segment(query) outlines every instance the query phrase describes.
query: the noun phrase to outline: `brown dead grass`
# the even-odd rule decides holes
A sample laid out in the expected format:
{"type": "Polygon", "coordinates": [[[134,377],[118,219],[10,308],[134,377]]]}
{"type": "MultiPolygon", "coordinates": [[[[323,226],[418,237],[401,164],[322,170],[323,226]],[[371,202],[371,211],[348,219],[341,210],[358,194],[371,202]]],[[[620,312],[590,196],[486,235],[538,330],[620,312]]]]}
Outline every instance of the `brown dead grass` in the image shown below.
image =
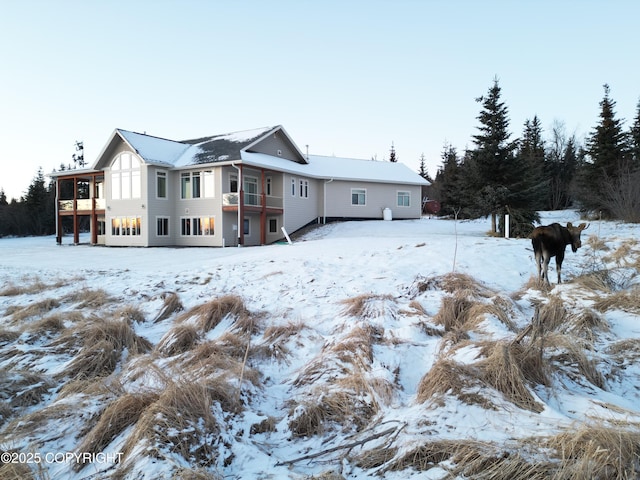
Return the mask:
{"type": "Polygon", "coordinates": [[[130,355],[136,355],[148,352],[151,348],[151,343],[134,332],[128,322],[120,320],[104,320],[96,318],[87,326],[81,325],[76,327],[75,334],[81,338],[82,348],[70,363],[61,376],[76,379],[92,378],[107,375],[113,372],[121,358],[123,351],[126,349],[130,355]]]}
{"type": "Polygon", "coordinates": [[[391,308],[388,303],[393,301],[392,295],[382,295],[367,293],[348,299],[340,301],[344,306],[343,314],[363,319],[375,318],[387,315],[395,317],[396,313],[395,309],[391,308]]]}
{"type": "MultiPolygon", "coordinates": [[[[84,452],[97,453],[102,451],[119,435],[128,427],[135,424],[146,409],[154,402],[158,400],[159,394],[151,392],[143,392],[141,393],[126,393],[112,401],[101,414],[97,423],[86,435],[77,449],[78,452],[84,452]]],[[[75,467],[77,471],[83,468],[86,464],[78,463],[75,467]]]]}
{"type": "Polygon", "coordinates": [[[419,403],[424,403],[430,400],[438,402],[442,402],[442,397],[446,395],[452,395],[460,398],[461,396],[472,404],[479,404],[487,406],[489,402],[478,398],[470,397],[464,397],[465,391],[474,387],[478,387],[477,374],[472,366],[459,363],[447,357],[442,357],[437,360],[429,371],[422,378],[418,385],[416,398],[419,403]]]}
{"type": "Polygon", "coordinates": [[[74,304],[76,309],[95,308],[99,308],[115,300],[103,289],[82,289],[63,297],[62,302],[74,304]]]}
{"type": "Polygon", "coordinates": [[[593,385],[601,389],[606,389],[606,384],[605,379],[598,369],[596,363],[587,356],[584,347],[576,337],[570,335],[556,334],[550,334],[545,337],[545,347],[550,350],[549,359],[556,367],[560,366],[559,371],[565,374],[575,381],[580,383],[584,378],[593,385]]]}
{"type": "Polygon", "coordinates": [[[595,301],[594,306],[595,309],[601,312],[605,312],[611,310],[620,310],[637,315],[640,315],[640,289],[636,288],[630,291],[621,291],[609,294],[599,298],[595,301]]]}
{"type": "Polygon", "coordinates": [[[237,318],[250,315],[245,307],[243,301],[240,297],[233,295],[226,295],[201,305],[192,308],[179,316],[175,321],[179,323],[194,320],[196,325],[203,332],[208,332],[217,326],[226,316],[231,315],[237,318]]]}
{"type": "Polygon", "coordinates": [[[175,313],[183,310],[184,308],[177,294],[173,292],[167,292],[163,294],[163,306],[161,310],[152,322],[156,323],[162,321],[168,318],[175,313]]]}
{"type": "Polygon", "coordinates": [[[60,302],[58,300],[51,298],[46,299],[35,302],[23,307],[16,307],[11,313],[11,317],[12,323],[20,323],[32,317],[40,317],[60,306],[60,302]]]}
{"type": "Polygon", "coordinates": [[[123,447],[122,451],[125,457],[136,449],[138,453],[161,459],[168,453],[178,454],[186,461],[195,467],[203,467],[215,464],[218,454],[217,444],[220,427],[211,409],[212,401],[207,385],[201,382],[177,381],[168,385],[160,394],[157,399],[143,411],[123,447]]]}
{"type": "MultiPolygon", "coordinates": [[[[478,363],[481,379],[500,392],[511,402],[523,409],[539,413],[544,409],[543,405],[536,401],[527,387],[527,379],[522,367],[522,360],[536,358],[524,355],[524,349],[517,344],[496,341],[489,355],[478,363]]],[[[534,367],[530,361],[528,376],[537,379],[546,378],[544,372],[538,371],[541,366],[541,362],[534,367]]]]}
{"type": "Polygon", "coordinates": [[[197,342],[199,337],[198,328],[191,324],[176,324],[163,336],[156,346],[156,350],[162,354],[168,356],[174,356],[188,351],[193,348],[197,342]]]}
{"type": "Polygon", "coordinates": [[[121,319],[130,323],[142,323],[146,320],[144,314],[141,309],[133,305],[126,305],[120,309],[115,313],[115,317],[121,319]]]}
{"type": "Polygon", "coordinates": [[[639,477],[638,460],[640,456],[640,432],[619,429],[600,424],[594,425],[581,425],[550,438],[547,442],[547,447],[555,450],[557,458],[561,460],[560,471],[566,473],[562,478],[580,478],[621,480],[639,477]]]}

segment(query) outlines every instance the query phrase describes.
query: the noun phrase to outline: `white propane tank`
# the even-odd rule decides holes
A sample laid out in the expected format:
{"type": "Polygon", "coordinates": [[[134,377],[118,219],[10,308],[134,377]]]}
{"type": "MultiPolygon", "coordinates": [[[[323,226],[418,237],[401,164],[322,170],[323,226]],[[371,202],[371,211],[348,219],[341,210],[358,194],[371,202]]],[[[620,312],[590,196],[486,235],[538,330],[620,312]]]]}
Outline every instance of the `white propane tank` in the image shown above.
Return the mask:
{"type": "Polygon", "coordinates": [[[391,221],[392,219],[392,213],[391,209],[387,207],[383,209],[383,220],[387,221],[391,221]]]}

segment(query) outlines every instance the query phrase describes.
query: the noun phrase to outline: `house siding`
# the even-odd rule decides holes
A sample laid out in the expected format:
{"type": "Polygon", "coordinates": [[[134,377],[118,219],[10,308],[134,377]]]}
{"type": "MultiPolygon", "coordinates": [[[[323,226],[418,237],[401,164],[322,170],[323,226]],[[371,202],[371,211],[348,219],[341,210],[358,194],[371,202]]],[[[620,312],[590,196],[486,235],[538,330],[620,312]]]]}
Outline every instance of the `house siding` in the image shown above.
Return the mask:
{"type": "Polygon", "coordinates": [[[277,131],[263,139],[249,150],[259,153],[262,153],[276,157],[282,157],[296,162],[300,162],[300,156],[297,152],[292,144],[287,140],[282,132],[277,131]]]}
{"type": "Polygon", "coordinates": [[[319,201],[320,190],[322,182],[315,179],[310,179],[305,177],[286,174],[284,177],[284,226],[288,233],[292,233],[317,219],[319,215],[318,205],[319,201]],[[309,192],[306,198],[300,196],[300,180],[308,181],[309,185],[309,192]],[[292,195],[292,180],[295,180],[295,195],[292,195]]]}
{"type": "Polygon", "coordinates": [[[394,219],[419,218],[421,213],[421,187],[414,185],[384,184],[369,182],[336,181],[326,183],[326,211],[325,216],[331,218],[361,218],[382,219],[384,208],[390,208],[394,219]],[[353,189],[364,189],[366,193],[365,205],[351,205],[351,195],[353,189]],[[410,193],[410,207],[397,206],[397,196],[399,191],[406,191],[410,193]]]}

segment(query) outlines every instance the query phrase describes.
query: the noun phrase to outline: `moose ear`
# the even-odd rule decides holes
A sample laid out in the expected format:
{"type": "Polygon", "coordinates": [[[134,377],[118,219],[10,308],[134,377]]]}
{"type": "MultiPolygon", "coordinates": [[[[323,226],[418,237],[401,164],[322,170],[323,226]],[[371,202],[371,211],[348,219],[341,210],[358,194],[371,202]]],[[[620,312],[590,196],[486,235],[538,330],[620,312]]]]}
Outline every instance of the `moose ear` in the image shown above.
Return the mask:
{"type": "Polygon", "coordinates": [[[570,222],[567,223],[567,228],[569,228],[569,229],[573,227],[572,223],[570,222]]]}
{"type": "Polygon", "coordinates": [[[584,230],[588,228],[589,226],[589,225],[585,223],[581,223],[578,228],[581,230],[584,230]]]}

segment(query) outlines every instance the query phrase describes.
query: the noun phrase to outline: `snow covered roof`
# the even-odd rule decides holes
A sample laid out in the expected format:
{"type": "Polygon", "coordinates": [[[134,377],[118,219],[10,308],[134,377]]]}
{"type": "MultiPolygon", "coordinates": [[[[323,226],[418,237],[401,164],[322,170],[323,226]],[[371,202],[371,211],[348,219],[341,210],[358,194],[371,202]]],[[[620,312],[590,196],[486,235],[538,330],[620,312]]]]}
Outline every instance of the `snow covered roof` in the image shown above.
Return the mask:
{"type": "Polygon", "coordinates": [[[116,129],[110,143],[119,135],[130,145],[145,162],[165,165],[176,168],[182,168],[206,164],[236,161],[247,165],[314,178],[419,185],[429,185],[429,182],[402,163],[398,163],[314,155],[304,156],[298,151],[301,159],[308,163],[299,163],[286,158],[251,151],[251,147],[272,132],[279,130],[291,141],[293,148],[298,149],[281,126],[260,128],[182,141],[176,141],[120,129],[116,129]]]}
{"type": "Polygon", "coordinates": [[[146,161],[150,163],[161,163],[178,167],[230,160],[239,160],[241,150],[247,147],[271,131],[275,127],[264,127],[262,128],[217,135],[184,141],[176,141],[118,129],[116,130],[136,152],[146,161]]]}
{"type": "Polygon", "coordinates": [[[300,164],[281,158],[254,152],[242,152],[242,164],[261,167],[314,178],[359,181],[371,181],[381,183],[395,183],[419,185],[429,185],[428,181],[402,163],[398,163],[314,155],[308,155],[308,164],[300,164]]]}

